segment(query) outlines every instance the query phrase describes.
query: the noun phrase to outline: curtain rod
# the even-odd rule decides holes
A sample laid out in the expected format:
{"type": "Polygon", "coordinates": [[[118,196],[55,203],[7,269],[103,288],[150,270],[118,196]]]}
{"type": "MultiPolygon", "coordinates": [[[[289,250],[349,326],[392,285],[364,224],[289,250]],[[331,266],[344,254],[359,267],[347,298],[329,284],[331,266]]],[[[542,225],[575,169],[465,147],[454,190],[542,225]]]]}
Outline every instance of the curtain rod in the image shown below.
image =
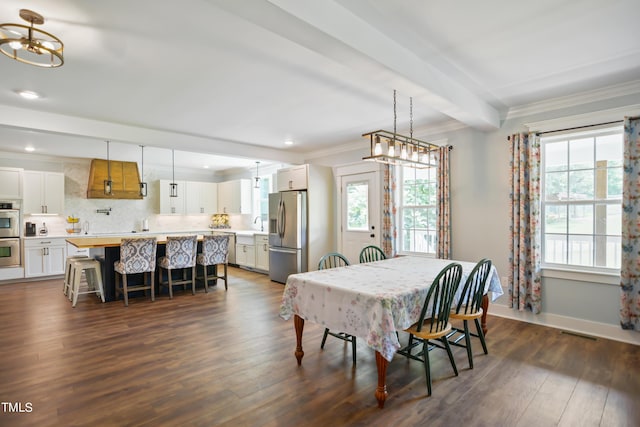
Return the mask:
{"type": "Polygon", "coordinates": [[[535,134],[539,136],[540,135],[551,133],[566,131],[582,129],[587,128],[613,124],[623,123],[623,120],[616,120],[618,121],[613,121],[601,123],[587,125],[568,128],[541,132],[536,132],[535,134]]]}

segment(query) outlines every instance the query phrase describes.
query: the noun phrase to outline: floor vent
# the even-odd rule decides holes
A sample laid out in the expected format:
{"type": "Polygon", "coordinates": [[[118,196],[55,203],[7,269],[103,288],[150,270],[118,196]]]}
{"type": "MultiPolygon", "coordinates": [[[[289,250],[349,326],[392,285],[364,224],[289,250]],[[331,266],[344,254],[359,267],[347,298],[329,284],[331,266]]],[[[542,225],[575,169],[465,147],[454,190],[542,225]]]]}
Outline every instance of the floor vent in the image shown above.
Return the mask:
{"type": "Polygon", "coordinates": [[[595,341],[597,341],[597,337],[586,335],[574,332],[568,331],[564,331],[564,330],[560,332],[563,334],[570,335],[578,337],[595,341]]]}

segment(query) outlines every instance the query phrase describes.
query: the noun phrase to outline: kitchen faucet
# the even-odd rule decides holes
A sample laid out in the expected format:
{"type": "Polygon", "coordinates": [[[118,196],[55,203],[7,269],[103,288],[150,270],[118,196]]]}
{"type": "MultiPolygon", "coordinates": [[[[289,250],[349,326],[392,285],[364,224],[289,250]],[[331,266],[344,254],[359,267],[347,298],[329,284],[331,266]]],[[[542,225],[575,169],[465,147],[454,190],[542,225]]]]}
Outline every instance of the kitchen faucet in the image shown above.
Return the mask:
{"type": "MultiPolygon", "coordinates": [[[[261,216],[256,216],[253,222],[255,225],[258,220],[261,220],[261,216]]],[[[261,226],[260,231],[263,232],[264,230],[264,225],[263,221],[260,222],[261,226]]]]}

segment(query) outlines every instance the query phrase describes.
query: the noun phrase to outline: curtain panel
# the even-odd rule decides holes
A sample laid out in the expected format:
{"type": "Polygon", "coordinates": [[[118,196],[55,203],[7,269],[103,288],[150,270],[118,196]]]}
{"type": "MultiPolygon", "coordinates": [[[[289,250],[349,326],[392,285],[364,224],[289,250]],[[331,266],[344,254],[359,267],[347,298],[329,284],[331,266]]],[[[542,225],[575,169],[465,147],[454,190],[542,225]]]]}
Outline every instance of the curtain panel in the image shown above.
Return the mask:
{"type": "Polygon", "coordinates": [[[450,196],[450,160],[449,155],[451,146],[444,146],[439,148],[438,161],[438,179],[437,183],[438,193],[437,218],[437,249],[436,254],[437,258],[446,259],[451,259],[451,229],[450,196]]]}
{"type": "Polygon", "coordinates": [[[397,180],[395,167],[387,164],[384,168],[383,185],[383,199],[382,222],[382,249],[387,257],[395,257],[397,253],[396,241],[397,237],[396,217],[397,211],[397,203],[396,199],[397,187],[397,180]]]}
{"type": "Polygon", "coordinates": [[[621,298],[620,321],[622,329],[640,331],[640,325],[640,193],[640,118],[625,118],[624,123],[623,185],[622,216],[621,287],[621,298]]]}
{"type": "Polygon", "coordinates": [[[512,308],[522,311],[528,309],[537,314],[541,311],[540,233],[540,146],[538,137],[534,134],[514,134],[509,138],[511,159],[510,196],[511,201],[510,224],[511,239],[510,246],[509,294],[512,308]]]}

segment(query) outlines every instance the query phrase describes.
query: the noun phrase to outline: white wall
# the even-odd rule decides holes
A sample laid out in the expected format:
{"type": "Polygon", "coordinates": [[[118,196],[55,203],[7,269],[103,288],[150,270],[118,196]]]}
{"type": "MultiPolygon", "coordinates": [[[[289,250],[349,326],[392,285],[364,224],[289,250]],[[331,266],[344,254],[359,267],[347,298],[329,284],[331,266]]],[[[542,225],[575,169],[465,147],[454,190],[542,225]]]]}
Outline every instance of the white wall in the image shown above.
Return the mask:
{"type": "MultiPolygon", "coordinates": [[[[552,107],[561,103],[556,100],[545,109],[538,105],[531,108],[530,113],[504,121],[500,130],[485,132],[466,128],[447,132],[427,134],[416,134],[417,138],[429,141],[445,139],[454,147],[451,153],[452,253],[453,259],[476,261],[484,257],[492,259],[500,275],[505,294],[491,305],[490,313],[571,330],[587,334],[603,336],[640,344],[640,334],[621,330],[618,321],[619,299],[619,289],[616,285],[554,278],[543,278],[543,313],[537,316],[527,312],[522,313],[510,309],[507,285],[509,248],[510,174],[508,136],[516,132],[528,132],[527,123],[640,104],[640,93],[560,107],[552,107]]],[[[309,160],[336,167],[363,158],[368,148],[363,140],[362,147],[349,153],[339,153],[335,155],[323,155],[309,160]]],[[[569,101],[561,105],[571,105],[569,101]]]]}

